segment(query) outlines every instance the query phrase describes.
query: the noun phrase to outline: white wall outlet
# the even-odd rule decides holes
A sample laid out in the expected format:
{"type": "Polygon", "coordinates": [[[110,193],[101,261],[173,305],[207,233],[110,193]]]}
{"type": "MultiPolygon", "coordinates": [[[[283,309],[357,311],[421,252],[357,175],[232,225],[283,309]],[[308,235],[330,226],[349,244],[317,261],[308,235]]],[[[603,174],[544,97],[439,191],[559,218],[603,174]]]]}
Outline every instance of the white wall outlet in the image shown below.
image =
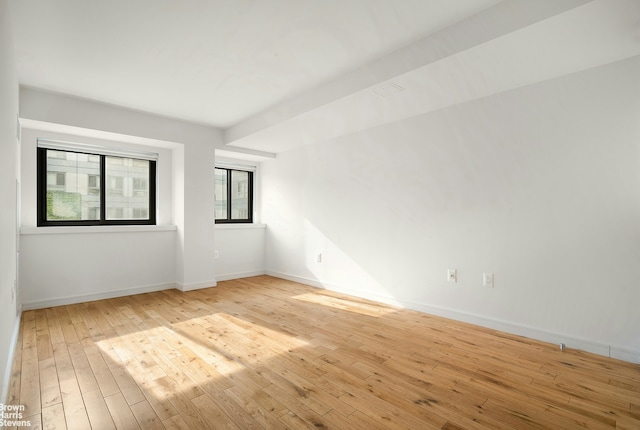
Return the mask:
{"type": "Polygon", "coordinates": [[[322,253],[318,253],[316,257],[316,262],[321,263],[322,261],[322,253]]]}
{"type": "Polygon", "coordinates": [[[220,255],[219,252],[219,250],[214,250],[214,256],[213,254],[214,259],[218,259],[220,255]]]}
{"type": "Polygon", "coordinates": [[[494,284],[494,274],[492,273],[483,273],[483,286],[486,287],[493,288],[494,284]]]}
{"type": "Polygon", "coordinates": [[[448,269],[447,274],[447,280],[448,282],[457,283],[457,270],[455,269],[448,269]]]}

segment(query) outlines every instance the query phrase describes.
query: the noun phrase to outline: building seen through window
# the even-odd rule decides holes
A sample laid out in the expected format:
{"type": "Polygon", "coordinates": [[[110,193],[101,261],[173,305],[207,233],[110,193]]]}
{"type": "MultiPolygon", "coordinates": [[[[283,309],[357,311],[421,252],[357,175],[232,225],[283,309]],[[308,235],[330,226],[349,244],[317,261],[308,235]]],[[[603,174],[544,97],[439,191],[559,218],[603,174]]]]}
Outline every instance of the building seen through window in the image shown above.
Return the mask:
{"type": "Polygon", "coordinates": [[[216,223],[251,223],[253,219],[252,215],[253,209],[253,172],[217,167],[215,169],[215,215],[216,223]]]}
{"type": "Polygon", "coordinates": [[[42,177],[39,181],[39,225],[61,225],[115,223],[155,223],[155,216],[150,216],[155,210],[155,179],[155,161],[131,158],[39,148],[39,173],[42,177]]]}

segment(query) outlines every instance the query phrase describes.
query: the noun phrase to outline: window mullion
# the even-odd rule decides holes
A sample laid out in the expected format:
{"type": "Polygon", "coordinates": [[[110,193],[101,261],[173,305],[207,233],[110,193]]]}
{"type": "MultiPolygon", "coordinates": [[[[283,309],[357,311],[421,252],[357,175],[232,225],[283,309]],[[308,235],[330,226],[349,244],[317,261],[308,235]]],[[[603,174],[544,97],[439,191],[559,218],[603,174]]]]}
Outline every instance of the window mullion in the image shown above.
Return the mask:
{"type": "Polygon", "coordinates": [[[106,155],[100,155],[100,223],[104,223],[106,220],[106,155]]]}
{"type": "Polygon", "coordinates": [[[248,195],[248,212],[247,217],[248,219],[253,220],[253,194],[254,176],[253,172],[249,172],[248,177],[248,191],[247,189],[248,195]]]}
{"type": "Polygon", "coordinates": [[[227,169],[227,220],[232,222],[232,171],[231,169],[227,169]]]}

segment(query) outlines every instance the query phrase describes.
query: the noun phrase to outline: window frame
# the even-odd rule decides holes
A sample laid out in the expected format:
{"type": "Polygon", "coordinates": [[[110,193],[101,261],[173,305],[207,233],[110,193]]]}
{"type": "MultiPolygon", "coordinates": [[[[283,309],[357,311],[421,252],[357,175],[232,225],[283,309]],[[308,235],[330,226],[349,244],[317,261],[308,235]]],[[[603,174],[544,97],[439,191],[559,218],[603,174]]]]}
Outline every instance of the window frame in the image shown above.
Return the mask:
{"type": "Polygon", "coordinates": [[[91,226],[152,225],[156,225],[157,189],[157,160],[143,159],[149,162],[149,210],[147,219],[126,219],[110,220],[106,218],[108,209],[106,205],[107,196],[106,157],[127,158],[136,159],[136,157],[129,154],[102,154],[98,152],[88,152],[83,150],[63,149],[53,149],[45,147],[37,147],[37,165],[36,169],[37,183],[37,227],[62,226],[91,226]],[[96,220],[47,220],[47,154],[48,150],[89,155],[99,157],[100,167],[99,191],[100,201],[100,219],[96,220]]]}
{"type": "Polygon", "coordinates": [[[227,205],[226,209],[227,213],[227,218],[221,219],[215,218],[215,224],[253,224],[253,211],[254,203],[253,205],[254,191],[254,171],[222,166],[215,166],[214,171],[216,169],[225,170],[227,174],[226,177],[226,183],[227,205]],[[232,180],[232,173],[234,171],[248,174],[248,188],[247,192],[248,208],[248,218],[232,218],[233,207],[232,202],[232,189],[233,185],[232,180]]]}

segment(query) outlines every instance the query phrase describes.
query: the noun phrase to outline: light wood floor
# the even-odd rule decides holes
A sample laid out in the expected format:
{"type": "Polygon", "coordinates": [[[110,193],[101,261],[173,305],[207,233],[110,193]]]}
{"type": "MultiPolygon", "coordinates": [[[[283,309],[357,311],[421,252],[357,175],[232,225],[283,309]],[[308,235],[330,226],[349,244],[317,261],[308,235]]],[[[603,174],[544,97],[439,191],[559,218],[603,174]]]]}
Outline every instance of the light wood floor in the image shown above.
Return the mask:
{"type": "Polygon", "coordinates": [[[175,290],[24,312],[8,403],[25,405],[24,417],[36,428],[76,429],[153,428],[188,429],[370,429],[383,428],[432,429],[520,429],[539,428],[640,429],[640,366],[571,350],[560,352],[559,347],[411,311],[399,309],[264,276],[220,283],[217,288],[184,293],[175,290]]]}

